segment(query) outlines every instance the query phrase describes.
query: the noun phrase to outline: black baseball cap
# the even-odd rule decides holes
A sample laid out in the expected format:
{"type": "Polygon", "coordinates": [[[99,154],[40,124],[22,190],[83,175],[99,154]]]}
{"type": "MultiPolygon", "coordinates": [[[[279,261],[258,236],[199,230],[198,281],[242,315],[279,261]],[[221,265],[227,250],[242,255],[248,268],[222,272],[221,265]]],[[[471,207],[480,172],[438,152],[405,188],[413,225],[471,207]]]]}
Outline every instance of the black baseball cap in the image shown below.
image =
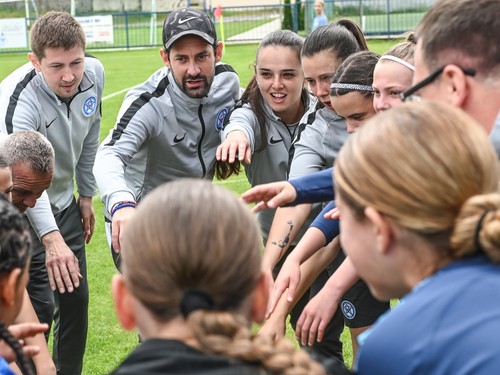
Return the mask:
{"type": "Polygon", "coordinates": [[[186,35],[195,35],[200,37],[205,40],[208,44],[215,46],[217,39],[215,26],[211,19],[203,12],[197,9],[191,8],[184,8],[170,13],[165,20],[163,26],[163,44],[165,49],[169,49],[177,40],[186,35]]]}

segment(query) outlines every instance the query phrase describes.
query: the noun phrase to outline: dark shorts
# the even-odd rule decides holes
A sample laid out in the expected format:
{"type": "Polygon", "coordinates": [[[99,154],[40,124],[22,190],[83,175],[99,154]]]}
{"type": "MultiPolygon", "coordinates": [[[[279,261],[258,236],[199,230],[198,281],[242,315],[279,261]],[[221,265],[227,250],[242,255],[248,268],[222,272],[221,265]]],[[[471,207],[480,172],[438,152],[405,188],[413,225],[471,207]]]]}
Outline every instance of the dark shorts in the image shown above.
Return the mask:
{"type": "MultiPolygon", "coordinates": [[[[380,316],[390,308],[390,302],[381,302],[373,297],[366,283],[362,280],[358,280],[342,297],[340,301],[340,308],[343,314],[345,325],[350,328],[359,328],[373,325],[380,316]]],[[[330,275],[331,276],[337,267],[333,267],[329,266],[327,269],[330,275]]]]}

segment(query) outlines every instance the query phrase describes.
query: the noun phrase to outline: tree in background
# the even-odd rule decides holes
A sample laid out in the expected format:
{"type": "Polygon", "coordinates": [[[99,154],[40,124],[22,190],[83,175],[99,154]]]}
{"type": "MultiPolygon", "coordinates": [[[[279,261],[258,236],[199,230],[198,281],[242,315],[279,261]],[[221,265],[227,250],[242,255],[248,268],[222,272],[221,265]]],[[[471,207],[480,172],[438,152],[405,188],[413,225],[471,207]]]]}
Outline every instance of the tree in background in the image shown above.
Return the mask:
{"type": "Polygon", "coordinates": [[[291,4],[291,0],[284,0],[284,7],[283,11],[284,13],[284,17],[282,25],[282,29],[287,30],[293,30],[292,8],[291,4]]]}
{"type": "Polygon", "coordinates": [[[298,16],[298,30],[305,30],[305,5],[303,5],[301,0],[296,0],[296,4],[298,16]]]}

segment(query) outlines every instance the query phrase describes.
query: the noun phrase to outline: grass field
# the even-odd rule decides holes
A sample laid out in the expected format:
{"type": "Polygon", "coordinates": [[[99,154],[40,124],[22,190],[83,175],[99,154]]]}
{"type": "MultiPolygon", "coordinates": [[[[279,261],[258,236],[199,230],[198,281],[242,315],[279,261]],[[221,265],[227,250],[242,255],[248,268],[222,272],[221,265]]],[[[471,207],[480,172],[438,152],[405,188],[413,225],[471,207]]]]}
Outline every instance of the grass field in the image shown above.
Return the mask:
{"type": "MultiPolygon", "coordinates": [[[[99,197],[94,197],[94,204],[96,215],[96,229],[92,241],[87,249],[88,272],[90,295],[90,304],[88,342],[84,366],[84,375],[97,375],[109,373],[138,343],[136,332],[128,333],[121,329],[115,316],[110,290],[111,277],[116,273],[105,237],[103,218],[103,207],[99,197]]],[[[106,70],[106,83],[103,101],[103,118],[101,132],[101,140],[113,126],[125,92],[129,88],[143,81],[161,65],[158,49],[145,49],[132,51],[90,52],[101,60],[106,70]]],[[[239,74],[243,86],[247,84],[253,74],[252,66],[255,56],[256,45],[231,45],[226,47],[223,60],[231,64],[239,74]]],[[[0,68],[0,81],[17,67],[27,61],[25,54],[0,55],[1,62],[0,68]]],[[[239,194],[246,190],[249,186],[244,176],[241,175],[222,183],[224,187],[239,194]]],[[[379,53],[389,48],[395,42],[377,41],[370,41],[370,48],[379,53]]],[[[346,348],[345,355],[349,364],[352,356],[348,337],[344,334],[343,339],[346,348]]],[[[289,331],[289,336],[294,335],[289,331]]]]}

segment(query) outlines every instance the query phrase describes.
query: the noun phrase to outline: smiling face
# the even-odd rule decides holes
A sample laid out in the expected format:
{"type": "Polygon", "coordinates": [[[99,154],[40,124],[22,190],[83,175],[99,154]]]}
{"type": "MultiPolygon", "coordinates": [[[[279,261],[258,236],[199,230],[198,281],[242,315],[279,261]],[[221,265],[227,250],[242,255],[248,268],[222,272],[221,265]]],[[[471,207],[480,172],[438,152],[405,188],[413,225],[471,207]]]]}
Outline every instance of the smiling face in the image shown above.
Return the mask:
{"type": "Polygon", "coordinates": [[[163,48],[160,52],[163,61],[166,66],[171,69],[173,75],[176,83],[186,95],[192,98],[202,98],[207,96],[214,78],[215,72],[215,64],[220,61],[222,54],[222,44],[218,44],[216,49],[201,38],[193,35],[188,35],[183,37],[174,43],[168,53],[163,48]]]}
{"type": "Polygon", "coordinates": [[[69,99],[75,95],[82,80],[84,72],[84,61],[85,55],[82,46],[76,46],[67,50],[61,47],[59,48],[46,48],[44,52],[45,56],[40,60],[33,52],[27,55],[37,71],[42,72],[44,79],[51,90],[61,99],[69,99]]]}
{"type": "Polygon", "coordinates": [[[374,109],[378,112],[402,104],[400,97],[400,94],[404,92],[412,86],[413,71],[403,65],[393,61],[383,60],[378,62],[374,70],[373,83],[374,94],[373,103],[374,109]]]}
{"type": "Polygon", "coordinates": [[[331,96],[331,103],[336,113],[345,119],[348,133],[353,133],[366,121],[376,113],[373,107],[373,100],[371,96],[365,96],[356,90],[340,96],[331,96]]]}
{"type": "Polygon", "coordinates": [[[278,116],[286,123],[292,123],[300,120],[296,118],[297,112],[301,107],[301,97],[304,79],[300,61],[296,52],[290,48],[272,45],[267,47],[262,48],[259,52],[256,65],[256,78],[261,95],[266,102],[272,109],[274,113],[278,116]]]}
{"type": "Polygon", "coordinates": [[[318,98],[325,106],[331,110],[333,110],[330,100],[330,87],[333,76],[340,65],[340,62],[335,55],[335,54],[329,51],[322,51],[309,57],[303,56],[302,59],[302,68],[304,72],[304,76],[310,92],[318,98]]]}

